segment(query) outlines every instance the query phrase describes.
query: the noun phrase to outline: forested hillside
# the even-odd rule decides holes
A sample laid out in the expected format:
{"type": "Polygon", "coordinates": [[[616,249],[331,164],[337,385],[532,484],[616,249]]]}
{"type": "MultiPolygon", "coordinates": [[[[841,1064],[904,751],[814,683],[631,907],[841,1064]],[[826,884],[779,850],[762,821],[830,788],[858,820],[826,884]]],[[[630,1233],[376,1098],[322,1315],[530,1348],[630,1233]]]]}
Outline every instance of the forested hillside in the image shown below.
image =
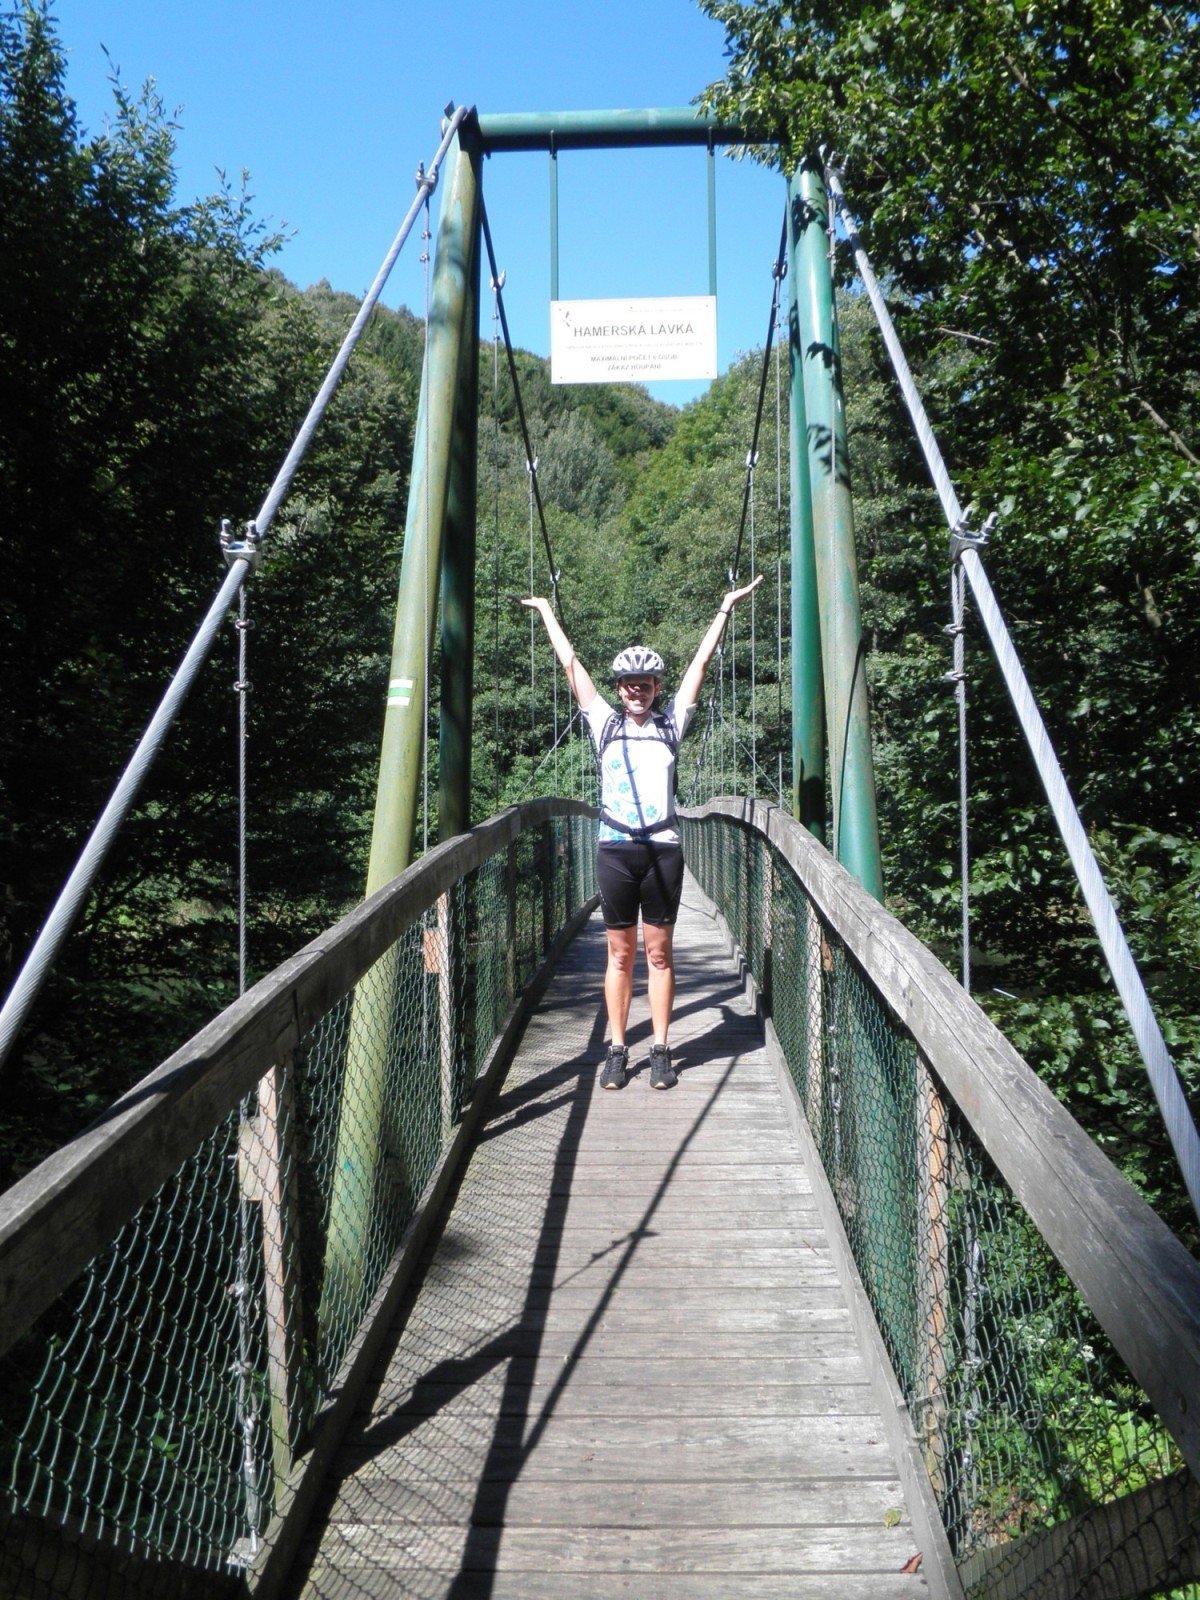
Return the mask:
{"type": "MultiPolygon", "coordinates": [[[[895,85],[867,74],[866,23],[848,18],[837,36],[842,88],[833,89],[814,35],[792,36],[773,6],[713,4],[734,50],[718,104],[768,123],[790,164],[822,128],[846,150],[846,181],[865,218],[963,498],[1003,515],[987,561],[1181,1066],[1195,1092],[1200,1025],[1195,662],[1200,628],[1195,242],[1177,192],[1195,197],[1195,87],[1182,66],[1128,68],[1128,95],[1163,93],[1169,151],[1150,153],[1136,196],[1102,182],[1126,123],[1029,76],[1043,44],[1021,37],[1008,109],[983,99],[978,147],[964,155],[949,104],[922,133],[932,158],[885,165],[896,120],[870,103],[949,70],[983,71],[968,27],[896,5],[879,17],[875,48],[895,52],[895,85]],[[1023,179],[1037,203],[1014,199],[1020,139],[1037,155],[1023,179]],[[1010,134],[1005,117],[1028,101],[1043,111],[1010,134]]],[[[275,243],[237,189],[189,203],[175,194],[172,124],[156,99],[116,89],[112,126],[100,136],[79,127],[63,88],[62,45],[43,12],[8,7],[0,36],[0,472],[7,522],[0,558],[5,717],[0,722],[0,966],[10,979],[222,576],[217,526],[252,516],[356,307],[326,284],[301,292],[270,267],[275,243]]],[[[259,976],[354,902],[363,884],[423,343],[417,317],[380,310],[272,532],[249,593],[251,978],[259,976]]],[[[2,1078],[3,1160],[10,1174],[73,1131],[235,993],[236,637],[232,624],[172,736],[53,982],[2,1078]]],[[[599,680],[615,649],[638,638],[657,645],[677,676],[713,613],[734,554],[763,355],[751,353],[682,413],[631,387],[554,389],[542,359],[516,353],[569,634],[599,680]]],[[[996,676],[971,634],[972,881],[979,999],[1182,1233],[1191,1225],[1135,1054],[996,676]]],[[[863,301],[846,281],[841,325],[888,898],[952,964],[958,925],[956,731],[948,685],[948,544],[863,301]]],[[[550,584],[503,352],[481,351],[474,815],[553,786],[551,656],[513,596],[550,584]]],[[[771,355],[753,509],[739,568],[767,574],[754,613],[739,611],[736,709],[729,674],[708,684],[739,722],[736,784],[789,793],[787,595],[786,386],[771,355]]],[[[681,761],[683,788],[721,756],[704,707],[681,761]]]]}

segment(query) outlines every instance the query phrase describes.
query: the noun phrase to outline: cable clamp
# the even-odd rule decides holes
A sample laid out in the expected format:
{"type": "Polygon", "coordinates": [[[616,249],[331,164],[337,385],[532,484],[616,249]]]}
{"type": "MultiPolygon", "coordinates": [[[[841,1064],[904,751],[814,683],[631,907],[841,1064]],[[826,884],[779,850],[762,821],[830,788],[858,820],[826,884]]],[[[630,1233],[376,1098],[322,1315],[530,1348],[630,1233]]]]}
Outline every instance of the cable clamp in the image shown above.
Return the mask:
{"type": "Polygon", "coordinates": [[[957,561],[965,549],[973,549],[978,550],[987,545],[998,520],[997,512],[992,512],[977,532],[971,529],[966,514],[961,518],[952,531],[950,541],[950,553],[952,561],[957,561]]]}
{"type": "Polygon", "coordinates": [[[439,168],[435,162],[427,171],[422,161],[417,167],[415,174],[415,182],[417,189],[425,191],[426,202],[436,190],[439,179],[439,168]]]}
{"type": "Polygon", "coordinates": [[[965,623],[951,623],[943,626],[942,630],[944,634],[952,638],[962,635],[965,631],[965,623]]]}
{"type": "Polygon", "coordinates": [[[506,270],[501,270],[498,275],[491,278],[490,286],[493,291],[498,294],[504,288],[506,281],[506,270]]]}
{"type": "Polygon", "coordinates": [[[781,283],[787,277],[789,268],[787,258],[777,258],[772,269],[772,278],[781,283]]]}
{"type": "Polygon", "coordinates": [[[527,457],[526,462],[527,473],[532,476],[538,470],[538,458],[534,457],[531,459],[527,457]]]}
{"type": "Polygon", "coordinates": [[[253,521],[246,523],[242,539],[235,538],[230,520],[223,517],[219,534],[220,546],[227,564],[232,567],[235,562],[240,560],[246,562],[251,571],[256,571],[259,565],[261,553],[261,537],[253,521]]]}
{"type": "Polygon", "coordinates": [[[941,675],[941,681],[948,683],[955,686],[966,681],[966,672],[950,671],[941,675]]]}
{"type": "Polygon", "coordinates": [[[758,452],[753,449],[747,452],[745,464],[748,470],[752,470],[756,467],[758,459],[758,452]]]}

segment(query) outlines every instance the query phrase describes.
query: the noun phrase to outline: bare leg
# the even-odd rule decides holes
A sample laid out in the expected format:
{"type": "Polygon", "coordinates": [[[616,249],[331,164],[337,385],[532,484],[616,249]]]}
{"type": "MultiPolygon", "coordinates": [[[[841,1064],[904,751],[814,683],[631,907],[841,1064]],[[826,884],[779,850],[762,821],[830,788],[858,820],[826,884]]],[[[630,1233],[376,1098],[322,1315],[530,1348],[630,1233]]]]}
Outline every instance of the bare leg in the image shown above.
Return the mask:
{"type": "Polygon", "coordinates": [[[609,1022],[611,1044],[625,1045],[625,1035],[632,997],[633,969],[636,954],[637,926],[628,928],[607,929],[608,960],[604,984],[604,993],[609,1022]]]}
{"type": "Polygon", "coordinates": [[[643,924],[643,940],[648,966],[648,995],[652,1022],[653,1044],[666,1044],[672,1013],[675,991],[675,974],[673,960],[673,925],[657,926],[643,924]]]}

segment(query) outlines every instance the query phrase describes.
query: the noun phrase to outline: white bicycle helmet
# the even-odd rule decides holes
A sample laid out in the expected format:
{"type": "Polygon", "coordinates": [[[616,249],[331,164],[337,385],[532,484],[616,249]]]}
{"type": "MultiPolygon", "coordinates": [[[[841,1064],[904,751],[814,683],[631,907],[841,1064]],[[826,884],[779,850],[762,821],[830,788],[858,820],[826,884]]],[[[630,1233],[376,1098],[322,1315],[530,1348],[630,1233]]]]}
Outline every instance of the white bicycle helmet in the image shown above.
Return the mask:
{"type": "Polygon", "coordinates": [[[660,655],[652,649],[639,645],[634,645],[619,652],[612,662],[612,674],[618,679],[627,676],[645,674],[661,678],[665,672],[664,663],[660,655]]]}

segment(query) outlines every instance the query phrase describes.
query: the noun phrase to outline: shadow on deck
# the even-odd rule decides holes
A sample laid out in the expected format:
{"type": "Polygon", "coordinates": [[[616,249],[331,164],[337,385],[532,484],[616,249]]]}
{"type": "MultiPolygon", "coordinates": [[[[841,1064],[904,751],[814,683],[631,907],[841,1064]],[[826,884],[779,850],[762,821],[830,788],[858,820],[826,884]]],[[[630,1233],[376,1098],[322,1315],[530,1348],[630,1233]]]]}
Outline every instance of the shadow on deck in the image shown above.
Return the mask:
{"type": "Polygon", "coordinates": [[[902,1572],[917,1550],[858,1339],[758,1022],[717,927],[689,879],[677,937],[679,988],[672,1039],[680,1084],[667,1094],[649,1091],[645,995],[635,997],[631,1036],[634,1076],[621,1094],[597,1090],[604,1037],[604,931],[595,918],[567,953],[526,1033],[344,1445],[287,1594],[307,1600],[365,1600],[369,1597],[652,1597],[656,1600],[906,1596],[927,1592],[923,1577],[902,1572]]]}

